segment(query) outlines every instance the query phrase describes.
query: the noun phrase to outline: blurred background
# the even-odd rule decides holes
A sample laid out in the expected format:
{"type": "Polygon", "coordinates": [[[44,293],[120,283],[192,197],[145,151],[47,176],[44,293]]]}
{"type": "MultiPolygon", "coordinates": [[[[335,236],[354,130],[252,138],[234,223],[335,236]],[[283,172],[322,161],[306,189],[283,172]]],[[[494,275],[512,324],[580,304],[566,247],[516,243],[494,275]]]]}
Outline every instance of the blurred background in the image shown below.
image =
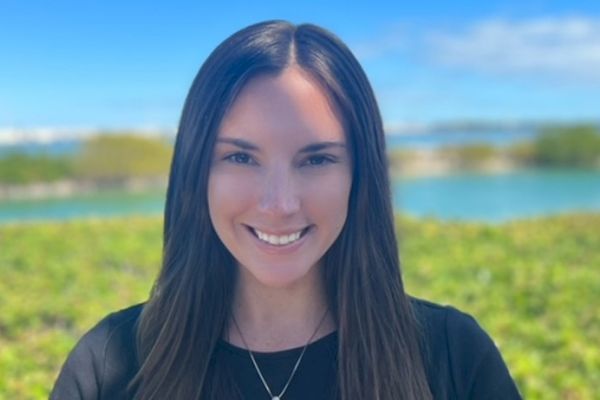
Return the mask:
{"type": "Polygon", "coordinates": [[[145,299],[160,265],[162,216],[169,163],[181,108],[195,74],[211,50],[234,31],[267,18],[316,23],[334,32],[351,48],[363,66],[375,90],[384,119],[401,256],[408,293],[456,306],[474,315],[495,340],[524,396],[533,399],[593,399],[600,382],[600,318],[596,310],[600,295],[600,3],[591,1],[463,1],[431,3],[383,1],[361,3],[305,1],[297,4],[273,1],[212,3],[178,1],[160,4],[138,1],[79,2],[61,0],[50,2],[4,1],[0,8],[0,342],[0,399],[46,398],[62,362],[78,338],[107,313],[145,299]]]}

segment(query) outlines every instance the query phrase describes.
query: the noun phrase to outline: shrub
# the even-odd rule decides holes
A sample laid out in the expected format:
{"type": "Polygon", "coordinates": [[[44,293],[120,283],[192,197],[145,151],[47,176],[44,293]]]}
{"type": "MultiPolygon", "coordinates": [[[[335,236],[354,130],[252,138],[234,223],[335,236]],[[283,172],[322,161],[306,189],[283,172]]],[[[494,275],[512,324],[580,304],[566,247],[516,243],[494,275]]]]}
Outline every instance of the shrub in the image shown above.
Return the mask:
{"type": "Polygon", "coordinates": [[[487,162],[488,162],[498,155],[498,150],[491,145],[484,143],[474,143],[461,146],[444,147],[440,149],[440,154],[445,157],[447,157],[457,166],[461,168],[473,168],[480,167],[487,162]]]}
{"type": "Polygon", "coordinates": [[[517,164],[521,166],[527,166],[534,165],[536,161],[536,150],[534,144],[531,142],[520,142],[509,146],[506,150],[506,153],[511,160],[517,164]]]}
{"type": "Polygon", "coordinates": [[[562,166],[587,168],[600,166],[600,133],[597,127],[589,125],[580,125],[571,127],[549,128],[544,129],[539,136],[534,142],[535,162],[544,166],[562,166]]]}
{"type": "Polygon", "coordinates": [[[72,160],[64,156],[30,155],[16,153],[0,158],[0,184],[25,184],[35,182],[42,182],[55,181],[71,177],[73,174],[73,165],[72,160]]]}
{"type": "Polygon", "coordinates": [[[101,181],[122,181],[131,177],[153,177],[167,175],[172,154],[172,146],[164,140],[125,133],[121,134],[99,135],[89,139],[85,143],[81,154],[76,157],[76,173],[79,178],[101,181]]]}

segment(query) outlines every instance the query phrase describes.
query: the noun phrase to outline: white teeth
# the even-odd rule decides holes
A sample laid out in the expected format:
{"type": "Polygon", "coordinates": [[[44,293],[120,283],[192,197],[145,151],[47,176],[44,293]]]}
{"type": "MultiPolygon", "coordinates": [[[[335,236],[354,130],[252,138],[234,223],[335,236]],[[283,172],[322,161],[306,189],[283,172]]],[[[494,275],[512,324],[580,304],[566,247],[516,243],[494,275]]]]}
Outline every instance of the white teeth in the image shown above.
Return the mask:
{"type": "Polygon", "coordinates": [[[270,235],[253,228],[253,229],[256,234],[261,240],[274,245],[285,245],[293,242],[299,239],[301,234],[301,231],[288,235],[280,236],[270,235]]]}
{"type": "Polygon", "coordinates": [[[270,243],[274,244],[279,245],[279,237],[278,237],[274,235],[270,235],[267,241],[270,243]]]}

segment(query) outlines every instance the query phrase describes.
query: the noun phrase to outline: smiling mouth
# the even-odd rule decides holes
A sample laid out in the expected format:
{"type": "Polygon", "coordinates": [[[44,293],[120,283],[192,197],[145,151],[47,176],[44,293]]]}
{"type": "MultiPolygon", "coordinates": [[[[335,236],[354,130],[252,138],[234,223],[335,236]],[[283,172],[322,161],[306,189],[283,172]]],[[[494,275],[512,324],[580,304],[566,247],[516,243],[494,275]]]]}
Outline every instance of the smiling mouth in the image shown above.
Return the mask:
{"type": "Polygon", "coordinates": [[[283,246],[291,244],[297,241],[303,237],[310,230],[310,226],[307,227],[299,231],[292,233],[288,235],[274,235],[263,232],[253,227],[247,226],[248,230],[256,237],[260,240],[271,245],[278,246],[283,246]]]}

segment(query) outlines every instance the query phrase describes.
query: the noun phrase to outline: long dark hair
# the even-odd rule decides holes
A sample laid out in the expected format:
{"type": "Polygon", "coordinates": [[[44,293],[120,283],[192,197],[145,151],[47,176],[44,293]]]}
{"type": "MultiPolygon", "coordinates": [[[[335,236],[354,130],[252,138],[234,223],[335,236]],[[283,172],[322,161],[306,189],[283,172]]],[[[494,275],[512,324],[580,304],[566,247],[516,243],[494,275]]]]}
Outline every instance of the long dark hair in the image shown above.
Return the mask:
{"type": "Polygon", "coordinates": [[[297,65],[318,81],[340,113],[350,147],[352,162],[352,185],[346,222],[339,236],[324,256],[322,267],[330,307],[338,329],[338,379],[339,397],[343,400],[365,400],[431,399],[420,348],[416,319],[403,288],[393,223],[390,189],[381,116],[372,90],[364,72],[348,48],[330,32],[311,24],[294,25],[284,21],[268,21],[250,26],[235,33],[216,48],[202,66],[193,83],[184,105],[177,136],[168,187],[164,225],[163,265],[148,302],[144,306],[137,328],[137,349],[140,369],[128,387],[137,399],[231,399],[236,397],[214,355],[216,346],[227,326],[237,271],[234,259],[217,236],[209,216],[207,198],[207,184],[214,145],[220,122],[242,88],[251,78],[266,74],[276,75],[292,64],[297,65]]]}

